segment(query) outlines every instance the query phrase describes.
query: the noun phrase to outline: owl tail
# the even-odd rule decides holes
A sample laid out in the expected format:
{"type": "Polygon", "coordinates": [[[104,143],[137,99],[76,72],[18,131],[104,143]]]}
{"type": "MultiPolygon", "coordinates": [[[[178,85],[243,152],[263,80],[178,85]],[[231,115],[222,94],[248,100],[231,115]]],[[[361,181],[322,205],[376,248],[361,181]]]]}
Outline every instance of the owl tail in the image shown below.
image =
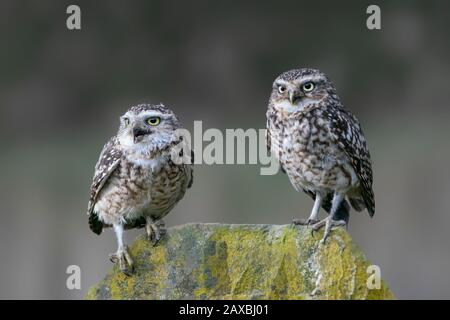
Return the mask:
{"type": "Polygon", "coordinates": [[[89,216],[89,226],[90,228],[95,234],[100,235],[102,232],[103,227],[103,223],[99,220],[97,214],[95,213],[91,213],[89,216]]]}
{"type": "Polygon", "coordinates": [[[349,198],[350,203],[353,208],[357,211],[359,212],[363,211],[366,207],[365,203],[362,199],[356,198],[349,198]]]}

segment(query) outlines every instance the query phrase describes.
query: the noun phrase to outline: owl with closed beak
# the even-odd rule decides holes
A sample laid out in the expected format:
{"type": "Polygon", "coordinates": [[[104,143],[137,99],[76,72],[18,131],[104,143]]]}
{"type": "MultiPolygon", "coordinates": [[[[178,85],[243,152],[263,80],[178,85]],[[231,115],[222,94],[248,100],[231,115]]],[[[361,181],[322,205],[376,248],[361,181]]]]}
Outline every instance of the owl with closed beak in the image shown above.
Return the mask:
{"type": "Polygon", "coordinates": [[[147,238],[155,245],[165,233],[164,221],[162,220],[183,197],[187,189],[193,184],[193,168],[190,162],[173,161],[172,155],[183,139],[177,132],[181,125],[176,115],[164,105],[141,104],[131,107],[120,119],[119,131],[105,144],[95,168],[95,172],[91,188],[88,210],[90,230],[99,235],[105,227],[112,227],[117,237],[118,248],[116,253],[110,255],[111,261],[118,264],[121,271],[128,275],[134,272],[134,265],[133,260],[124,241],[123,234],[126,229],[145,227],[147,238]]]}
{"type": "Polygon", "coordinates": [[[279,160],[282,171],[286,173],[293,187],[298,191],[302,190],[314,199],[314,204],[308,220],[293,219],[295,224],[306,224],[316,231],[325,226],[322,242],[327,239],[333,226],[348,225],[350,207],[358,211],[366,209],[372,218],[375,211],[375,204],[372,186],[373,179],[370,155],[364,135],[359,122],[355,116],[343,106],[332,83],[325,74],[315,69],[304,68],[287,71],[278,76],[273,83],[267,113],[267,132],[266,139],[268,150],[279,160]],[[319,212],[321,207],[329,214],[325,219],[319,221],[319,212]]]}

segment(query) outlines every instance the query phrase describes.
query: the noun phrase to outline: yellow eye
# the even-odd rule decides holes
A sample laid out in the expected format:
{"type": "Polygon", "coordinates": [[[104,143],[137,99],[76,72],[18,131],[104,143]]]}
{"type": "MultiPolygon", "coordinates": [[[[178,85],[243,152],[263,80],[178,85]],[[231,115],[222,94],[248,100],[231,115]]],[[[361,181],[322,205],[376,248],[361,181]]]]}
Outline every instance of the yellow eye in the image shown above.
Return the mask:
{"type": "Polygon", "coordinates": [[[127,126],[131,123],[130,122],[129,118],[124,118],[124,120],[123,120],[125,125],[127,126]]]}
{"type": "Polygon", "coordinates": [[[159,117],[151,117],[146,120],[146,121],[149,125],[153,126],[157,126],[161,122],[161,118],[159,117]]]}
{"type": "Polygon", "coordinates": [[[312,82],[308,82],[304,84],[303,83],[302,90],[305,92],[311,92],[314,88],[314,84],[312,82]]]}

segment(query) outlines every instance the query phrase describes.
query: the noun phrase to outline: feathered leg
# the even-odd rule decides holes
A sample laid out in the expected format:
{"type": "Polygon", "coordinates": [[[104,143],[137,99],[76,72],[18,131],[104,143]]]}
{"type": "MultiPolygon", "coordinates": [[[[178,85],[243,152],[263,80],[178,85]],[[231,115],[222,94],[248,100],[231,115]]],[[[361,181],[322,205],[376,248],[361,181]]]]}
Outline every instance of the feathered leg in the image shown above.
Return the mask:
{"type": "Polygon", "coordinates": [[[328,237],[333,226],[344,226],[348,223],[344,220],[334,220],[335,215],[341,203],[344,198],[344,195],[340,193],[335,192],[333,197],[331,209],[329,214],[328,217],[313,225],[312,226],[313,231],[317,231],[324,226],[325,226],[324,235],[321,241],[324,243],[328,237]]]}
{"type": "Polygon", "coordinates": [[[128,251],[128,247],[124,244],[123,237],[123,233],[124,229],[123,225],[119,223],[113,225],[116,235],[118,244],[118,248],[117,252],[110,255],[110,260],[114,263],[118,263],[120,270],[125,274],[129,276],[134,272],[134,263],[128,251]]]}
{"type": "Polygon", "coordinates": [[[293,223],[299,225],[308,225],[317,223],[319,221],[318,219],[319,213],[322,203],[322,199],[323,199],[320,193],[318,191],[315,195],[315,201],[311,213],[309,217],[306,221],[303,219],[295,219],[294,218],[293,223]]]}

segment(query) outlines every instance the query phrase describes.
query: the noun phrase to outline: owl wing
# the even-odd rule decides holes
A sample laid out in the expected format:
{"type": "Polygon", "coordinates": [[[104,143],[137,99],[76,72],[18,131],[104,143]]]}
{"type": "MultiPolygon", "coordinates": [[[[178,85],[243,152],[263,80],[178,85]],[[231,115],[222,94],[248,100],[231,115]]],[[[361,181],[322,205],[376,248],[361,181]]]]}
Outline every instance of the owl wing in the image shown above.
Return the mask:
{"type": "MultiPolygon", "coordinates": [[[[194,155],[194,151],[192,150],[190,150],[190,163],[188,164],[184,164],[184,169],[186,173],[187,181],[187,188],[191,188],[193,183],[193,173],[194,155]]],[[[184,152],[184,148],[182,148],[179,154],[180,157],[183,157],[184,152]]]]}
{"type": "Polygon", "coordinates": [[[87,212],[89,216],[89,225],[92,231],[97,234],[101,233],[103,225],[98,219],[97,214],[93,210],[99,194],[111,174],[119,165],[122,155],[121,151],[117,147],[117,141],[115,137],[112,137],[105,145],[102,150],[98,161],[95,167],[95,172],[90,191],[90,197],[87,212]]]}
{"type": "MultiPolygon", "coordinates": [[[[270,156],[271,154],[271,137],[270,130],[268,129],[266,129],[265,135],[267,151],[269,154],[270,156]]],[[[283,173],[286,173],[286,171],[283,167],[280,161],[280,168],[283,173]]],[[[269,128],[269,124],[267,120],[267,126],[265,127],[269,128]]]]}
{"type": "Polygon", "coordinates": [[[187,188],[191,188],[193,184],[193,172],[194,156],[194,152],[195,151],[191,150],[191,164],[186,166],[188,167],[188,169],[189,181],[187,187],[187,188]]]}
{"type": "Polygon", "coordinates": [[[268,153],[270,154],[271,152],[271,139],[270,130],[268,129],[269,125],[267,122],[267,128],[265,134],[266,144],[268,153]]]}
{"type": "Polygon", "coordinates": [[[373,189],[372,190],[373,179],[370,154],[367,145],[364,135],[358,121],[354,115],[344,109],[330,107],[325,113],[329,123],[331,136],[335,143],[342,148],[350,160],[352,166],[360,182],[360,192],[370,216],[373,216],[375,211],[375,205],[373,189]]]}

